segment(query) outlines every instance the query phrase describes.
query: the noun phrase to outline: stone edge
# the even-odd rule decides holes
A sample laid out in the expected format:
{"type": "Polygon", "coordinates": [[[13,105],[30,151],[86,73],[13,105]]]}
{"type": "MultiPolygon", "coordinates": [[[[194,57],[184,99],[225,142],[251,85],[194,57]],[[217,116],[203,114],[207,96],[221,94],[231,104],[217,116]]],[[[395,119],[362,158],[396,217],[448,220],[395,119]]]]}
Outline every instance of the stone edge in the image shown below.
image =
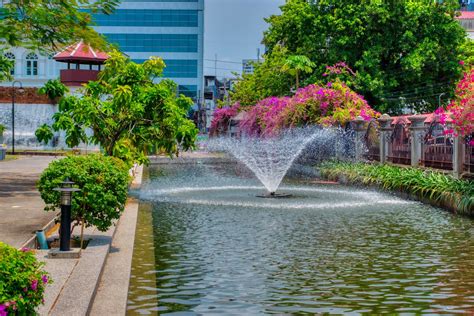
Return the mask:
{"type": "MultiPolygon", "coordinates": [[[[130,197],[127,201],[127,214],[123,215],[116,227],[111,246],[104,264],[101,275],[98,281],[95,292],[86,315],[126,315],[128,292],[130,278],[136,227],[139,203],[130,197]],[[110,253],[115,249],[119,249],[124,248],[125,250],[121,252],[110,253]]],[[[143,176],[143,165],[136,167],[133,173],[135,175],[130,187],[132,189],[139,189],[141,185],[143,176]]]]}

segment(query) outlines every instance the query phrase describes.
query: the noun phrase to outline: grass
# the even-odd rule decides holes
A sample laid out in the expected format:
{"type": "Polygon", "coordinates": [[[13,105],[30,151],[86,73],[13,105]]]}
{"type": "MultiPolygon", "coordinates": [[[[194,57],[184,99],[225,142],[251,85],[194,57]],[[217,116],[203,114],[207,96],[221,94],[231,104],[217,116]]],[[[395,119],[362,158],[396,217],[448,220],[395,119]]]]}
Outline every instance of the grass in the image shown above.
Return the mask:
{"type": "Polygon", "coordinates": [[[2,161],[8,161],[17,160],[18,158],[18,156],[12,155],[6,155],[4,160],[2,161]]]}
{"type": "Polygon", "coordinates": [[[402,192],[414,195],[422,199],[427,199],[434,202],[438,205],[449,206],[459,213],[470,215],[474,215],[474,181],[457,179],[449,175],[436,171],[417,168],[406,168],[389,165],[362,163],[334,162],[325,162],[320,167],[321,175],[328,179],[337,181],[343,177],[352,183],[361,183],[365,185],[375,185],[387,190],[402,192]]]}

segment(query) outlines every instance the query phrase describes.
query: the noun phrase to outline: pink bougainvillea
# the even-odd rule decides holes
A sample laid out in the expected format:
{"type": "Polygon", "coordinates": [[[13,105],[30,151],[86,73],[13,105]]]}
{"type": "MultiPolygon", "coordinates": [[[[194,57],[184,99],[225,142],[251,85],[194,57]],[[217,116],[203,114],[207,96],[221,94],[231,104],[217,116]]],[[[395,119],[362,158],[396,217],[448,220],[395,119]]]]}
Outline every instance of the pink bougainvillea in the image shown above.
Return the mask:
{"type": "Polygon", "coordinates": [[[447,119],[448,115],[450,115],[455,129],[452,133],[464,136],[470,135],[474,133],[474,69],[469,70],[471,71],[466,72],[458,84],[456,91],[456,98],[450,103],[446,109],[440,108],[434,112],[439,115],[441,123],[445,123],[447,119]]]}
{"type": "Polygon", "coordinates": [[[310,85],[297,91],[293,97],[287,97],[279,98],[273,97],[262,100],[248,111],[244,119],[241,123],[241,128],[243,132],[249,135],[272,135],[285,128],[315,124],[327,126],[334,125],[342,125],[358,116],[362,116],[366,121],[379,116],[379,113],[373,110],[364,99],[364,98],[353,91],[340,81],[335,81],[323,87],[316,85],[310,85]]]}
{"type": "Polygon", "coordinates": [[[215,135],[218,134],[221,129],[226,129],[231,118],[237,115],[238,111],[239,111],[240,105],[239,103],[234,104],[234,105],[221,108],[215,110],[211,124],[210,133],[211,135],[215,135]]]}

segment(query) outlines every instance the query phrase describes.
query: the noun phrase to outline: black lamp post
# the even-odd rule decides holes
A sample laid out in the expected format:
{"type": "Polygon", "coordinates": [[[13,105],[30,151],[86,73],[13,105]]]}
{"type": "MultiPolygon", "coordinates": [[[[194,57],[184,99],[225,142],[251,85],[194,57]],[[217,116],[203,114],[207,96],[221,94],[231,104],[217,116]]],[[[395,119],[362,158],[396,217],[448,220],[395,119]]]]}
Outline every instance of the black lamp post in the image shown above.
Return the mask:
{"type": "Polygon", "coordinates": [[[15,154],[15,86],[18,82],[19,86],[19,92],[23,92],[21,91],[23,90],[22,83],[18,81],[13,81],[12,86],[12,154],[15,154]]]}
{"type": "Polygon", "coordinates": [[[61,187],[52,190],[61,192],[61,212],[60,235],[60,251],[70,251],[71,227],[71,211],[72,193],[80,191],[81,190],[77,188],[73,188],[74,182],[70,181],[68,177],[61,183],[61,187]]]}

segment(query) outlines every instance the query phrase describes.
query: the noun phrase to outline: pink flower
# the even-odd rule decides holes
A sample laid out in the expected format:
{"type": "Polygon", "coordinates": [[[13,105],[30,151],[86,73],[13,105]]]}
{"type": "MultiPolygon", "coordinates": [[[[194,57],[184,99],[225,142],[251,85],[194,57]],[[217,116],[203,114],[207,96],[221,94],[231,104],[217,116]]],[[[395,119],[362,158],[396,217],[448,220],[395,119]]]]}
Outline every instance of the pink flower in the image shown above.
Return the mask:
{"type": "Polygon", "coordinates": [[[332,86],[332,82],[328,82],[327,85],[327,87],[331,88],[332,86]]]}
{"type": "Polygon", "coordinates": [[[23,252],[27,252],[31,250],[30,249],[26,247],[25,247],[21,248],[22,253],[23,252]]]}
{"type": "Polygon", "coordinates": [[[0,304],[0,316],[6,316],[8,315],[7,306],[4,304],[0,304]]]}
{"type": "Polygon", "coordinates": [[[48,283],[48,276],[47,275],[43,275],[41,278],[43,283],[44,284],[48,283]]]}
{"type": "Polygon", "coordinates": [[[38,286],[38,280],[33,280],[31,283],[31,289],[34,291],[36,291],[38,286]]]}
{"type": "Polygon", "coordinates": [[[469,142],[469,146],[474,147],[474,139],[471,139],[469,142]]]}
{"type": "Polygon", "coordinates": [[[465,63],[462,59],[460,62],[459,60],[459,65],[464,66],[465,64],[465,63]]]}

